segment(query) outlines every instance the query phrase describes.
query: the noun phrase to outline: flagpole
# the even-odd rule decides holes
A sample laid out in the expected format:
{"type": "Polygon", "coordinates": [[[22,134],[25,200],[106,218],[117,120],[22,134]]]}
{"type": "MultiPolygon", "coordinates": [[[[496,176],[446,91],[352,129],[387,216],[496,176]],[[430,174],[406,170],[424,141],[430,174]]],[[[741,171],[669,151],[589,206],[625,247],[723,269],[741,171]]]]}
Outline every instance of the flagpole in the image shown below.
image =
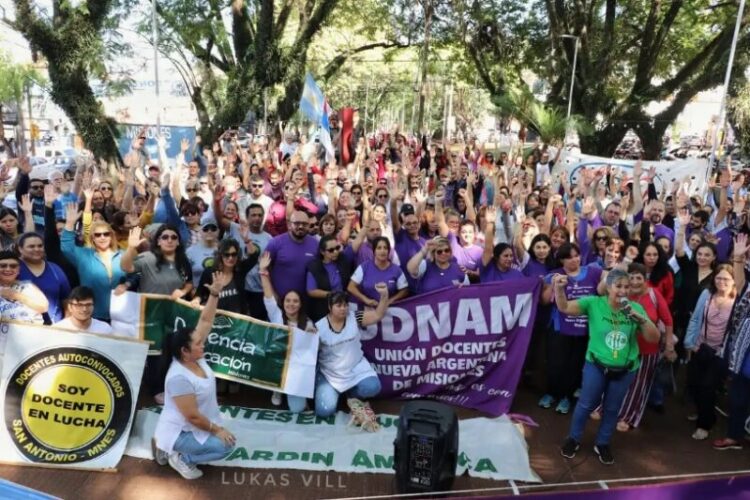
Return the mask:
{"type": "MultiPolygon", "coordinates": [[[[154,61],[155,94],[156,106],[156,135],[157,144],[160,144],[161,140],[161,130],[160,95],[159,75],[158,48],[159,38],[156,0],[152,0],[152,33],[153,39],[154,61]]],[[[158,148],[157,161],[161,169],[161,152],[158,148]]]]}

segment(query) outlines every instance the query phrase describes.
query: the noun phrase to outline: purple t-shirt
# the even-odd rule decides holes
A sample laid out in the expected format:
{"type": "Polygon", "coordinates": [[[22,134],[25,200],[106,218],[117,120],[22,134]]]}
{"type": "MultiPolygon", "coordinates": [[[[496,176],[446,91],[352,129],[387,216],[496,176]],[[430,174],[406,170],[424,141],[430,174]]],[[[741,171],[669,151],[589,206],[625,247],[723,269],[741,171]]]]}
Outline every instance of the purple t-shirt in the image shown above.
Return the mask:
{"type": "Polygon", "coordinates": [[[406,267],[409,261],[415,254],[419,252],[426,243],[426,240],[420,235],[417,240],[415,240],[409,236],[405,229],[402,228],[395,236],[395,250],[401,264],[401,268],[405,275],[411,291],[416,293],[417,287],[417,281],[409,275],[406,267]]]}
{"type": "Polygon", "coordinates": [[[483,266],[480,259],[479,273],[480,279],[480,283],[485,283],[510,280],[515,279],[521,279],[525,277],[518,269],[512,268],[504,272],[499,269],[493,258],[487,266],[483,266]]]}
{"type": "Polygon", "coordinates": [[[483,248],[477,245],[473,244],[467,247],[461,245],[457,236],[453,233],[449,233],[448,236],[453,256],[456,260],[459,266],[463,266],[469,270],[474,271],[480,267],[483,253],[483,248]]]}
{"type": "MultiPolygon", "coordinates": [[[[602,268],[594,264],[591,264],[586,266],[582,266],[578,275],[574,277],[570,275],[566,291],[566,296],[568,300],[574,300],[584,296],[597,295],[597,287],[601,279],[602,272],[602,268]]],[[[559,332],[564,335],[577,336],[586,336],[588,333],[588,323],[586,315],[574,316],[570,316],[559,312],[558,308],[553,306],[552,315],[552,319],[555,331],[559,332]]],[[[560,268],[553,271],[545,277],[545,284],[551,284],[553,274],[565,274],[564,269],[560,268]]]]}
{"type": "MultiPolygon", "coordinates": [[[[330,287],[329,291],[344,291],[342,286],[340,273],[336,264],[332,262],[333,263],[324,263],[323,266],[328,276],[330,287]]],[[[306,280],[307,290],[308,292],[319,288],[319,286],[313,275],[308,270],[306,280]]]]}
{"type": "Polygon", "coordinates": [[[718,243],[716,244],[717,252],[717,262],[726,262],[729,260],[732,247],[732,232],[730,228],[726,227],[713,234],[718,238],[718,243]]]}
{"type": "Polygon", "coordinates": [[[397,291],[409,287],[404,274],[400,267],[392,263],[384,270],[379,269],[373,260],[369,260],[364,262],[357,268],[352,276],[352,281],[358,284],[359,289],[366,297],[376,300],[380,300],[380,295],[375,289],[375,285],[382,282],[387,284],[389,297],[395,295],[397,291]]]}
{"type": "Polygon", "coordinates": [[[425,293],[450,286],[454,286],[456,281],[463,283],[467,275],[461,269],[455,259],[451,259],[450,266],[446,269],[441,269],[433,262],[427,263],[425,272],[419,280],[418,289],[418,293],[425,293]]]}
{"type": "Polygon", "coordinates": [[[546,276],[549,272],[549,268],[544,264],[540,262],[533,258],[529,258],[529,259],[522,271],[522,274],[527,277],[535,277],[537,278],[546,276]]]}
{"type": "Polygon", "coordinates": [[[316,257],[318,250],[318,241],[313,237],[308,235],[300,242],[294,241],[287,232],[271,239],[265,250],[270,253],[272,260],[272,266],[270,270],[270,277],[275,291],[281,300],[291,290],[297,291],[302,297],[306,293],[306,267],[309,262],[316,257]]]}
{"type": "MultiPolygon", "coordinates": [[[[351,245],[347,245],[344,251],[345,255],[349,258],[358,266],[367,261],[372,261],[374,258],[374,249],[369,241],[364,241],[360,247],[356,254],[355,254],[351,245]]],[[[392,262],[398,262],[398,255],[391,249],[389,257],[392,262]]]]}

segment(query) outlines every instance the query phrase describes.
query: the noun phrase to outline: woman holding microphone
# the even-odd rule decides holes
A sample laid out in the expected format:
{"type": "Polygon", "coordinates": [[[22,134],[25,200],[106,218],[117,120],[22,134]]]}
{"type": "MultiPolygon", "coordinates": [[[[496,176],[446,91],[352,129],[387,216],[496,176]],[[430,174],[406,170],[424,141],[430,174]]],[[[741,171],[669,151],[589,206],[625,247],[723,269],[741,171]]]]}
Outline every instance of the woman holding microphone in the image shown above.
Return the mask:
{"type": "Polygon", "coordinates": [[[637,336],[642,335],[647,342],[659,342],[659,330],[649,319],[644,309],[639,303],[629,300],[629,276],[625,271],[615,269],[609,272],[606,281],[607,294],[603,296],[591,295],[568,302],[565,291],[568,281],[567,275],[557,274],[552,278],[557,308],[566,315],[587,315],[589,337],[584,365],[581,394],[575,408],[569,434],[561,449],[562,456],[572,459],[579,449],[585,426],[591,412],[602,402],[602,417],[595,443],[594,450],[603,464],[610,465],[615,461],[610,449],[610,441],[618,419],[618,414],[625,396],[639,366],[639,351],[637,336]]]}

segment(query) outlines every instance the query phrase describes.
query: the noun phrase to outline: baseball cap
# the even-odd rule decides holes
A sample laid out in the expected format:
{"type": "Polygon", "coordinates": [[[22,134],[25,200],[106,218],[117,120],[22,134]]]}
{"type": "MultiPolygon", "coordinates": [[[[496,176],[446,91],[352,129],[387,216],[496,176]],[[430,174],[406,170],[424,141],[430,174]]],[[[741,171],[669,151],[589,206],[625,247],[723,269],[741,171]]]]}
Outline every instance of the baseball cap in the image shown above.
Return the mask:
{"type": "Polygon", "coordinates": [[[403,215],[409,215],[414,214],[416,213],[413,205],[408,203],[406,203],[401,206],[400,210],[400,214],[403,215]]]}
{"type": "Polygon", "coordinates": [[[207,218],[201,221],[201,227],[202,229],[207,226],[209,225],[213,225],[217,227],[218,227],[218,225],[217,221],[213,218],[207,218]]]}

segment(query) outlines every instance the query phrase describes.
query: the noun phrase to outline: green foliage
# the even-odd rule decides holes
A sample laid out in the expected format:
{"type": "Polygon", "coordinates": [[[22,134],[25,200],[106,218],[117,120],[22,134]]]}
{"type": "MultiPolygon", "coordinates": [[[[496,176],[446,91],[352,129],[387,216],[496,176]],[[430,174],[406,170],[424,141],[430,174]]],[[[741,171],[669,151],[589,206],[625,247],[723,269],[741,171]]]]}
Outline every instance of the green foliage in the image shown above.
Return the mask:
{"type": "Polygon", "coordinates": [[[32,66],[28,64],[21,64],[13,63],[6,53],[0,52],[0,103],[6,103],[12,101],[17,104],[22,101],[25,88],[31,84],[44,85],[45,80],[41,74],[32,66]]]}

